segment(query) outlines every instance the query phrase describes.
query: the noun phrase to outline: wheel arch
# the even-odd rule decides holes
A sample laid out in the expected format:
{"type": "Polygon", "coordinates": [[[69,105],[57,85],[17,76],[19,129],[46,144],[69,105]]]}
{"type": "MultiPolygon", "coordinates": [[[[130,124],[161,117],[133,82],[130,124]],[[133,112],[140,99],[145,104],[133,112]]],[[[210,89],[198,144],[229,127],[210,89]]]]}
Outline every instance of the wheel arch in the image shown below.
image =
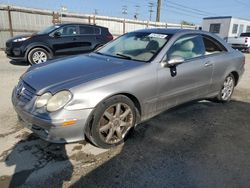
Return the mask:
{"type": "Polygon", "coordinates": [[[104,98],[97,104],[96,105],[89,116],[86,122],[84,129],[85,139],[86,137],[89,141],[90,134],[90,130],[92,125],[92,123],[94,116],[95,110],[98,105],[104,101],[110,98],[118,95],[122,95],[128,97],[134,104],[136,108],[136,124],[140,123],[142,111],[141,104],[136,96],[130,93],[124,92],[119,92],[121,93],[116,93],[108,96],[104,98]]]}
{"type": "Polygon", "coordinates": [[[28,55],[31,50],[35,48],[41,48],[45,50],[52,56],[54,55],[52,50],[46,45],[41,43],[37,43],[30,45],[26,48],[25,53],[25,59],[28,60],[28,55]]]}
{"type": "Polygon", "coordinates": [[[233,71],[230,73],[234,76],[235,82],[235,87],[237,85],[239,80],[239,76],[238,72],[234,71],[233,71]]]}

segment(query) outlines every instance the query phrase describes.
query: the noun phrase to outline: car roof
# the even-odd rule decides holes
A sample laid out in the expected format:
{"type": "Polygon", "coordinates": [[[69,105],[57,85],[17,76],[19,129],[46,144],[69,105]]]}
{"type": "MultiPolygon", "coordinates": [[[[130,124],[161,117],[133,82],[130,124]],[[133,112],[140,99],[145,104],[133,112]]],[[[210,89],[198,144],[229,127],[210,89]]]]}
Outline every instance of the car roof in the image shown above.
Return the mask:
{"type": "Polygon", "coordinates": [[[134,31],[136,32],[140,32],[155,33],[167,34],[171,34],[173,35],[177,33],[207,33],[200,30],[188,29],[181,29],[165,28],[151,28],[149,29],[144,29],[134,31]]]}
{"type": "Polygon", "coordinates": [[[83,23],[77,23],[74,22],[70,23],[65,23],[55,24],[59,26],[73,25],[77,25],[88,26],[92,26],[102,28],[107,28],[105,27],[93,24],[83,23]]]}

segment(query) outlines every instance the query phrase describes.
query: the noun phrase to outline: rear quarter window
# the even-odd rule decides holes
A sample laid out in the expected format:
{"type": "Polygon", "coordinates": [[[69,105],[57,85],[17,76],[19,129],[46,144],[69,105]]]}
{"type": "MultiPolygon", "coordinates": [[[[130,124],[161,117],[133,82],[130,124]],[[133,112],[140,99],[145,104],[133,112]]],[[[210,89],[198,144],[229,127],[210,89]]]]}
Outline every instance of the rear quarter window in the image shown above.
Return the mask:
{"type": "Polygon", "coordinates": [[[81,26],[79,27],[80,29],[80,34],[83,35],[91,35],[95,34],[95,30],[94,27],[88,26],[81,26]]]}
{"type": "Polygon", "coordinates": [[[218,41],[217,40],[212,38],[208,36],[203,36],[203,38],[205,49],[205,55],[217,54],[220,53],[225,52],[227,51],[225,47],[218,41]]]}
{"type": "Polygon", "coordinates": [[[101,34],[101,29],[96,27],[94,29],[94,34],[98,34],[97,35],[101,34]]]}

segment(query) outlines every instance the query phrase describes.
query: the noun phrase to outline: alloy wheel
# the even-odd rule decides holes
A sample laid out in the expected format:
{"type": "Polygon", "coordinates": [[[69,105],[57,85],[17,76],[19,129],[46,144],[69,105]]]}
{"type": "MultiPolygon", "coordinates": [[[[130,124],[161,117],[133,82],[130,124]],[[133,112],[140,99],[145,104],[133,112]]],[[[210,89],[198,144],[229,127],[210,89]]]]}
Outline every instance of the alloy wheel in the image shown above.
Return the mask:
{"type": "Polygon", "coordinates": [[[101,138],[105,143],[110,144],[115,144],[119,142],[124,139],[124,138],[130,129],[132,128],[134,119],[132,110],[131,109],[127,104],[123,103],[116,103],[105,110],[99,122],[99,133],[101,138]]]}
{"type": "Polygon", "coordinates": [[[47,54],[42,51],[38,51],[34,52],[34,53],[32,57],[33,62],[37,64],[41,63],[46,62],[48,57],[47,58],[47,54]]]}
{"type": "Polygon", "coordinates": [[[223,84],[223,87],[221,92],[221,96],[222,100],[228,101],[227,100],[231,97],[234,87],[234,78],[233,80],[232,76],[228,76],[225,80],[223,84]]]}

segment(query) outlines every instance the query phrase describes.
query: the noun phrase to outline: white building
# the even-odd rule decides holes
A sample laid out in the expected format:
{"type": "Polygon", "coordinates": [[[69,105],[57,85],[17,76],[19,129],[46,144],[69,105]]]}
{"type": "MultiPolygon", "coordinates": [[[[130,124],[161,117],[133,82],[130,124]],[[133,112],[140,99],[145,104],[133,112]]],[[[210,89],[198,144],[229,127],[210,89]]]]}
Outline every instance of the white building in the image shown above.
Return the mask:
{"type": "Polygon", "coordinates": [[[220,17],[211,17],[203,18],[202,28],[203,30],[211,32],[217,34],[224,39],[226,39],[229,37],[234,37],[238,36],[242,33],[246,32],[250,32],[250,20],[238,18],[235,18],[231,16],[222,16],[220,17]]]}

